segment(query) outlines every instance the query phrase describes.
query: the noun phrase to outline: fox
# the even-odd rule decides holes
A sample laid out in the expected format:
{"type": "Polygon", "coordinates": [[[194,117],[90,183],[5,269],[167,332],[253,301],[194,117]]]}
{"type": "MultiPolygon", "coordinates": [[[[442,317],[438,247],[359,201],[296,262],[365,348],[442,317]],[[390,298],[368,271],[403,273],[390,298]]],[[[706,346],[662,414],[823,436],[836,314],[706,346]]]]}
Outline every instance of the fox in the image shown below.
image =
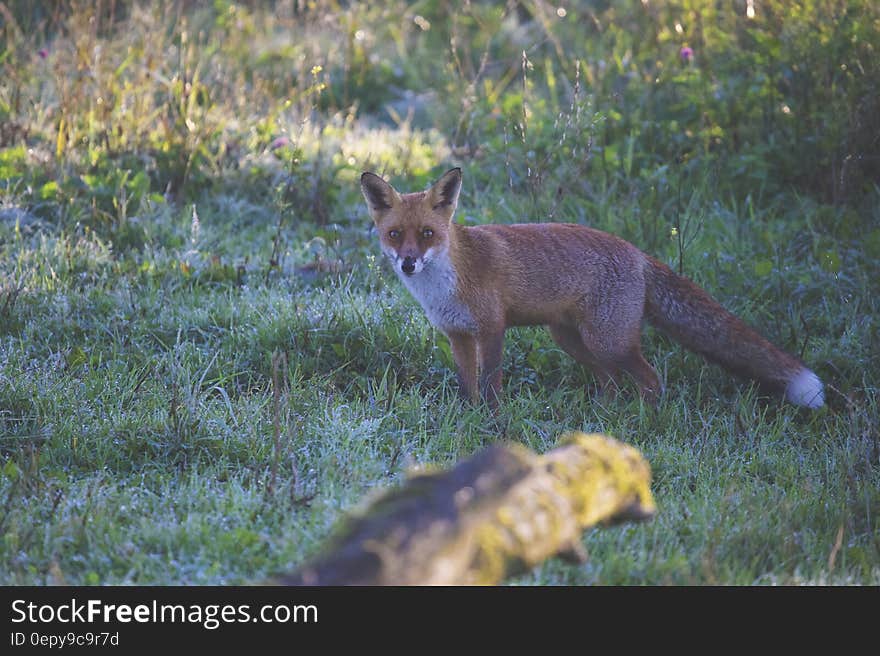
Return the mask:
{"type": "Polygon", "coordinates": [[[593,372],[602,395],[621,386],[630,377],[644,400],[656,406],[663,390],[655,369],[644,358],[641,347],[642,324],[646,322],[684,346],[734,374],[756,381],[761,389],[798,406],[815,409],[824,405],[824,387],[818,376],[794,356],[777,347],[723,307],[698,285],[618,236],[575,223],[538,223],[463,225],[453,220],[462,186],[462,169],[453,167],[424,192],[400,193],[376,173],[364,172],[360,180],[361,191],[378,234],[380,247],[404,286],[421,305],[429,321],[449,339],[461,395],[474,402],[484,401],[497,410],[502,391],[502,361],[505,330],[519,326],[546,325],[553,340],[563,351],[593,372]]]}

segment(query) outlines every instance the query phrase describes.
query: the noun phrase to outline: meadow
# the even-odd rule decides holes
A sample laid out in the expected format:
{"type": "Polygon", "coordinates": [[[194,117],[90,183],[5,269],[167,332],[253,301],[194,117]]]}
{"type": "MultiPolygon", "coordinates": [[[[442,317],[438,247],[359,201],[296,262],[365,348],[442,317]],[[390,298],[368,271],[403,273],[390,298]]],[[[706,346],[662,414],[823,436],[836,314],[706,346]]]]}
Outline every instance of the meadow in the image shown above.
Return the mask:
{"type": "Polygon", "coordinates": [[[379,489],[397,485],[412,466],[447,466],[497,441],[516,441],[544,453],[568,430],[606,433],[639,447],[652,465],[658,514],[651,522],[591,530],[583,536],[590,560],[581,566],[554,560],[511,582],[518,585],[880,584],[880,6],[869,0],[677,0],[344,2],[340,0],[249,2],[86,0],[45,3],[5,0],[0,13],[0,585],[243,584],[291,570],[316,552],[345,512],[379,489]],[[421,190],[454,165],[465,177],[456,220],[468,224],[552,221],[581,223],[620,235],[695,281],[774,342],[803,359],[826,383],[826,406],[815,412],[780,403],[647,328],[643,347],[666,389],[657,408],[642,403],[632,386],[611,397],[597,395],[593,378],[539,329],[509,330],[505,350],[505,395],[498,413],[459,400],[450,348],[383,260],[357,182],[364,169],[385,175],[398,189],[421,190]]]}

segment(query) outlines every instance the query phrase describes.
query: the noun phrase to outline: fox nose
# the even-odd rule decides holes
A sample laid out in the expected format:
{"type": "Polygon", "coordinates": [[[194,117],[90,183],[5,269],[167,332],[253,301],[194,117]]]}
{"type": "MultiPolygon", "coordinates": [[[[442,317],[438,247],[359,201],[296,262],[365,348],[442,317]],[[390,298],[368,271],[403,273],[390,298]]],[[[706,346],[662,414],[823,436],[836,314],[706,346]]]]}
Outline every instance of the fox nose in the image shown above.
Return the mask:
{"type": "Polygon", "coordinates": [[[415,270],[415,258],[410,256],[406,256],[401,266],[402,271],[408,275],[414,274],[415,270]]]}

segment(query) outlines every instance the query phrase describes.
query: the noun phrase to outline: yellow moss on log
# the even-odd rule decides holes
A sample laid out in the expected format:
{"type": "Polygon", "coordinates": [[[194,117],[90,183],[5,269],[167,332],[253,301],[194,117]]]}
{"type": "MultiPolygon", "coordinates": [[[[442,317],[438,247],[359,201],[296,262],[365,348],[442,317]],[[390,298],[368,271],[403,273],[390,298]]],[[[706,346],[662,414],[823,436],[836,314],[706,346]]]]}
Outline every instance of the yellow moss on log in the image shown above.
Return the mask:
{"type": "Polygon", "coordinates": [[[515,573],[521,572],[558,553],[583,557],[581,533],[592,525],[621,521],[648,519],[656,510],[650,488],[651,476],[649,464],[636,449],[604,435],[575,433],[563,437],[559,446],[541,457],[521,445],[495,445],[463,461],[448,471],[421,473],[410,478],[402,488],[389,491],[371,502],[361,513],[346,520],[321,557],[279,582],[294,584],[376,584],[381,585],[494,584],[515,573]]]}

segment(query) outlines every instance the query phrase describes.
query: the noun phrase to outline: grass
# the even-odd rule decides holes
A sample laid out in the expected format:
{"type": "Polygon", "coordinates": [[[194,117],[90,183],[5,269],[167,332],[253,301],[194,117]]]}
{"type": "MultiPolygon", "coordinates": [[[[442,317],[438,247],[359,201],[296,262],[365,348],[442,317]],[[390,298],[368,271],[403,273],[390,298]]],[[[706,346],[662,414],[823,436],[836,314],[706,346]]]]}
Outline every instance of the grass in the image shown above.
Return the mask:
{"type": "Polygon", "coordinates": [[[878,430],[880,191],[870,177],[879,151],[860,108],[872,98],[863,48],[880,44],[877,9],[859,2],[831,25],[858,39],[827,42],[813,38],[831,4],[818,2],[774,28],[782,5],[770,2],[755,24],[729,14],[695,32],[685,2],[642,10],[637,3],[571,4],[567,21],[543,3],[475,3],[451,15],[440,2],[317,4],[218,3],[200,10],[181,3],[90,3],[52,8],[5,2],[0,126],[0,584],[228,584],[252,582],[293,568],[318,549],[342,514],[376,488],[398,484],[408,467],[426,463],[448,465],[498,440],[514,440],[543,453],[568,429],[604,432],[637,445],[652,463],[659,514],[651,523],[593,530],[583,537],[591,558],[583,567],[551,560],[514,584],[880,584],[880,434],[878,430]],[[592,378],[537,328],[509,331],[505,351],[506,395],[498,416],[458,400],[449,347],[382,261],[356,182],[364,168],[386,172],[398,188],[418,190],[453,164],[465,171],[458,219],[470,224],[545,219],[581,222],[620,235],[687,274],[775,342],[804,359],[827,384],[828,407],[812,413],[756,396],[755,390],[647,329],[644,347],[667,389],[657,409],[644,406],[630,388],[614,399],[596,399],[592,378]],[[784,72],[812,41],[849,63],[846,73],[784,72]],[[740,94],[739,113],[715,102],[708,91],[740,94]],[[733,69],[722,48],[753,59],[749,73],[733,69]],[[696,65],[678,61],[683,42],[695,45],[696,65]],[[586,43],[580,36],[588,13],[596,19],[586,43]]]}

